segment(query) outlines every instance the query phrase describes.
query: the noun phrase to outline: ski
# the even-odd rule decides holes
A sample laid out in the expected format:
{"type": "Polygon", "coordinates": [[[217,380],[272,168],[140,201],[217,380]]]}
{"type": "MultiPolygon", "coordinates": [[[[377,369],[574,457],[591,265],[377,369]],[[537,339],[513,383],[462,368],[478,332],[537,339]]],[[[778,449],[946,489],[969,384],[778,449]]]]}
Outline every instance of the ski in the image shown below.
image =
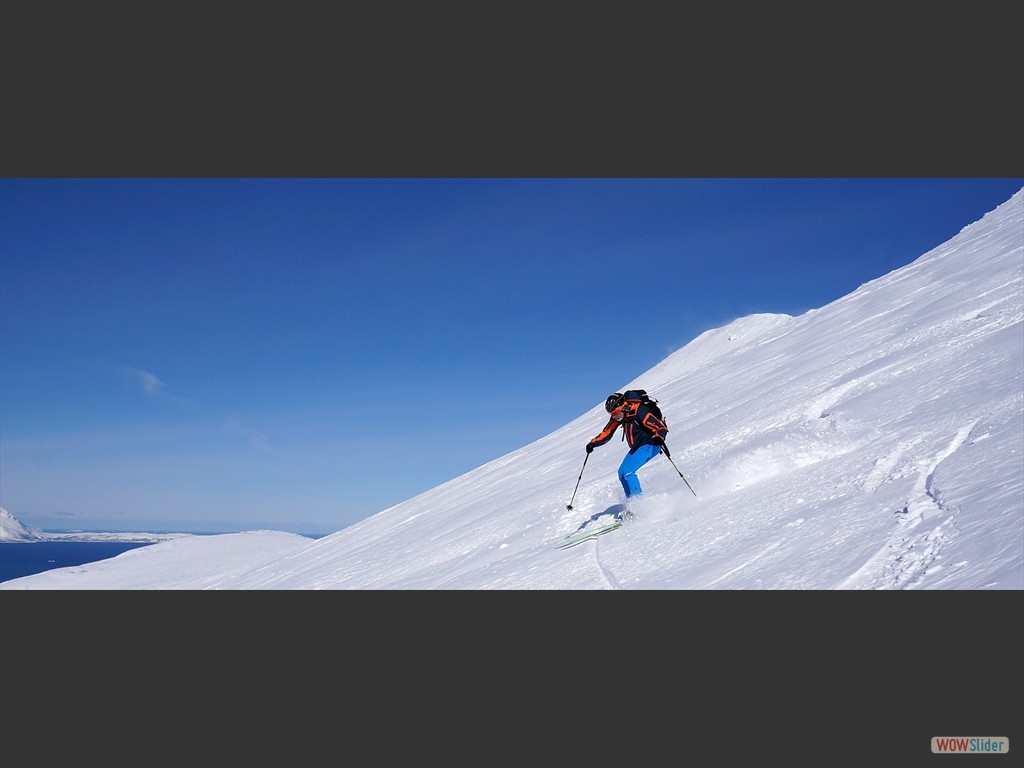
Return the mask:
{"type": "Polygon", "coordinates": [[[596,538],[602,535],[610,532],[622,526],[622,521],[617,521],[589,531],[583,531],[567,536],[559,547],[561,549],[566,549],[596,538]]]}

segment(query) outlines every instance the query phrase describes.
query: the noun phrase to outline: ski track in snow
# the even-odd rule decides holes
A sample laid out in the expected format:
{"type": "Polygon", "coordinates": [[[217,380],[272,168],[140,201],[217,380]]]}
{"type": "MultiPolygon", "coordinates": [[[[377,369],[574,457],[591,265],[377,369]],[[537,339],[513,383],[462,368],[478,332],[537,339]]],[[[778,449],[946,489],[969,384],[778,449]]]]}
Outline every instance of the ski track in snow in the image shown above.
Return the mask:
{"type": "Polygon", "coordinates": [[[621,589],[620,585],[611,570],[604,566],[601,560],[600,553],[600,537],[593,540],[594,545],[593,552],[593,559],[603,578],[609,589],[621,589]]]}
{"type": "MultiPolygon", "coordinates": [[[[910,498],[899,513],[898,530],[862,567],[839,585],[838,589],[912,589],[919,585],[939,556],[942,549],[958,532],[955,520],[960,511],[956,505],[948,506],[943,502],[941,492],[934,484],[935,474],[939,466],[966,443],[980,419],[975,419],[961,428],[947,446],[930,460],[919,462],[920,470],[910,498]],[[918,527],[929,521],[938,521],[934,526],[919,532],[918,527]]],[[[891,457],[886,457],[884,466],[891,466],[909,446],[901,444],[891,457]]]]}

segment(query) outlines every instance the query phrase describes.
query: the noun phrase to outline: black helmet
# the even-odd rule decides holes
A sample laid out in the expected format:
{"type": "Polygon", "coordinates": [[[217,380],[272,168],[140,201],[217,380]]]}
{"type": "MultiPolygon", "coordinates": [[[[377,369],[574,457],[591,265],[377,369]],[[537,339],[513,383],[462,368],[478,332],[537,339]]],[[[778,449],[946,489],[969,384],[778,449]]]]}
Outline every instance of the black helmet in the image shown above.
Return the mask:
{"type": "Polygon", "coordinates": [[[624,394],[616,392],[608,396],[605,403],[605,410],[610,413],[622,404],[624,400],[624,394]]]}

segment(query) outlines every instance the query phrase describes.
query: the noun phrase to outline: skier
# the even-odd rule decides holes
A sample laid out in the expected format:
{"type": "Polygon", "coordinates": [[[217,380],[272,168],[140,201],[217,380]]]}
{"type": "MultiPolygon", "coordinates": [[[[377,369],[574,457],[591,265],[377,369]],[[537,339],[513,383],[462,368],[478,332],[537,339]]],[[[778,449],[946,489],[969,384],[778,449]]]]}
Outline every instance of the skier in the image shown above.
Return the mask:
{"type": "MultiPolygon", "coordinates": [[[[589,455],[595,448],[608,442],[621,424],[629,449],[618,469],[618,476],[628,501],[642,494],[642,488],[636,474],[637,470],[664,450],[668,429],[656,406],[647,399],[643,390],[628,390],[623,393],[615,392],[606,399],[605,408],[609,415],[609,421],[601,432],[587,443],[586,451],[589,455]]],[[[633,517],[631,511],[627,511],[626,516],[633,517]]]]}

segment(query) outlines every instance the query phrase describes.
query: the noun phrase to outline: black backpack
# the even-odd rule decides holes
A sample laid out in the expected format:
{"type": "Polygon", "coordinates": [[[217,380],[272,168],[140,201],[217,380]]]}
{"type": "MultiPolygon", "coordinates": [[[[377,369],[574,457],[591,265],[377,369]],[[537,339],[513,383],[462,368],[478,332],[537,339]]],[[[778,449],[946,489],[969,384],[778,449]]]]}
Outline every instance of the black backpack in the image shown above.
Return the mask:
{"type": "Polygon", "coordinates": [[[667,423],[658,404],[656,399],[651,398],[644,389],[638,389],[634,390],[629,390],[624,393],[624,398],[628,401],[638,402],[648,407],[657,418],[667,425],[667,423]]]}

